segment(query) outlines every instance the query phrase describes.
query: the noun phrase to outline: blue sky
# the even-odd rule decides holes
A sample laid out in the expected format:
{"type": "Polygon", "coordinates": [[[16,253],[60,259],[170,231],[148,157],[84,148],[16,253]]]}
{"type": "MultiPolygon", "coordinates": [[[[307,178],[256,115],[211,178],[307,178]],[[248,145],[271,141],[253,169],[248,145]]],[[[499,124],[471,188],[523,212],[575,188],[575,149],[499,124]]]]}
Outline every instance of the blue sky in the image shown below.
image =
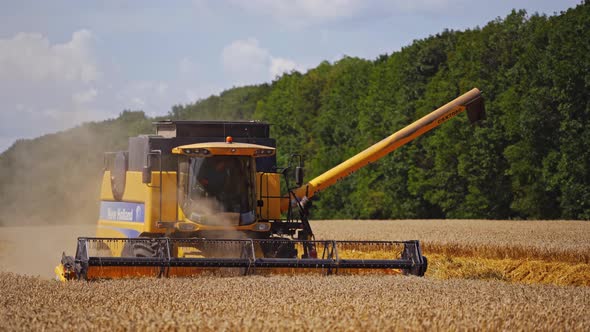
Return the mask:
{"type": "Polygon", "coordinates": [[[0,151],[5,151],[17,138],[31,138],[72,127],[83,122],[116,117],[124,109],[143,110],[149,115],[164,115],[175,104],[186,104],[235,86],[268,82],[285,71],[296,70],[303,71],[316,66],[323,60],[336,61],[344,55],[373,59],[381,54],[394,52],[418,39],[449,29],[459,30],[481,26],[498,17],[504,17],[514,8],[551,15],[575,6],[580,0],[515,0],[511,1],[453,0],[315,0],[125,1],[0,1],[0,146],[0,151]]]}

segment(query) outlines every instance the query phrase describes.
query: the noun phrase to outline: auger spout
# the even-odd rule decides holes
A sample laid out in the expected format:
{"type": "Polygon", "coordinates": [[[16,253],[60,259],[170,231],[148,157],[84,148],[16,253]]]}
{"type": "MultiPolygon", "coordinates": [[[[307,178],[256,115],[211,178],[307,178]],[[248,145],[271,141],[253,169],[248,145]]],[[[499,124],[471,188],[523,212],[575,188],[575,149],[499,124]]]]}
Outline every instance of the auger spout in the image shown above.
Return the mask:
{"type": "Polygon", "coordinates": [[[313,179],[306,184],[294,190],[291,197],[281,201],[281,212],[286,212],[289,208],[289,202],[293,207],[298,203],[305,202],[319,192],[331,186],[340,180],[350,175],[361,168],[384,157],[409,142],[410,142],[466,110],[467,110],[469,121],[473,123],[485,118],[483,98],[479,89],[475,88],[469,91],[411,124],[389,136],[313,179]]]}

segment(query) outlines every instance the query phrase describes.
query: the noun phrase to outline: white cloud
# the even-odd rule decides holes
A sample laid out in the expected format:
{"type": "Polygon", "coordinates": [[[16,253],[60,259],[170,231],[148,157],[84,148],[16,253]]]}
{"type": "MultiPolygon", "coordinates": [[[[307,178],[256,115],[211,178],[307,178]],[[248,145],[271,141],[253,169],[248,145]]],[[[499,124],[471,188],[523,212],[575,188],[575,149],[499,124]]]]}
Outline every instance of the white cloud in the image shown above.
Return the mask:
{"type": "Polygon", "coordinates": [[[129,83],[121,89],[117,94],[117,99],[122,109],[143,110],[149,114],[164,113],[170,105],[167,105],[167,95],[169,88],[168,83],[161,81],[149,81],[137,81],[129,83]]]}
{"type": "Polygon", "coordinates": [[[258,40],[251,38],[243,40],[237,40],[232,42],[223,49],[222,55],[222,59],[224,70],[232,77],[237,84],[247,84],[250,82],[260,81],[266,72],[270,61],[270,55],[268,51],[260,47],[258,40]]]}
{"type": "Polygon", "coordinates": [[[348,19],[370,18],[386,16],[394,14],[420,12],[431,13],[443,10],[457,3],[466,2],[466,0],[415,0],[411,1],[403,0],[294,0],[287,1],[268,0],[230,0],[234,5],[252,14],[270,18],[280,24],[291,27],[300,28],[315,24],[319,24],[348,19]]]}
{"type": "Polygon", "coordinates": [[[326,0],[322,1],[310,0],[281,1],[265,0],[255,0],[254,2],[269,9],[273,14],[279,17],[291,17],[314,18],[319,18],[326,19],[351,16],[356,12],[363,7],[364,0],[326,0]]]}
{"type": "Polygon", "coordinates": [[[224,48],[221,56],[224,69],[235,85],[251,84],[271,80],[284,73],[295,69],[299,70],[303,70],[303,66],[299,65],[294,61],[286,58],[275,57],[266,49],[261,47],[257,39],[252,38],[234,41],[224,48]]]}
{"type": "Polygon", "coordinates": [[[98,95],[98,91],[96,89],[92,88],[91,89],[84,91],[75,93],[72,97],[72,99],[75,103],[80,104],[86,104],[94,101],[97,95],[98,95]]]}
{"type": "Polygon", "coordinates": [[[0,129],[3,145],[0,145],[0,152],[9,146],[5,143],[20,138],[32,137],[65,129],[76,125],[83,121],[95,120],[102,117],[96,105],[98,90],[95,86],[100,83],[102,74],[95,59],[93,50],[94,40],[93,34],[88,30],[80,30],[73,33],[70,40],[60,43],[53,43],[46,37],[38,33],[17,33],[11,37],[0,40],[0,129]]]}
{"type": "Polygon", "coordinates": [[[270,74],[273,79],[285,73],[288,73],[294,70],[302,70],[303,68],[299,65],[293,61],[288,59],[271,57],[270,74]]]}
{"type": "Polygon", "coordinates": [[[46,37],[36,33],[19,33],[10,39],[0,39],[0,75],[4,79],[22,80],[35,82],[44,81],[76,81],[86,83],[98,80],[100,73],[92,56],[91,46],[93,37],[89,30],[81,30],[73,33],[71,41],[61,44],[52,45],[46,37]]]}
{"type": "Polygon", "coordinates": [[[263,16],[271,16],[275,21],[297,26],[345,17],[349,17],[354,15],[365,6],[365,1],[359,0],[325,0],[321,1],[311,0],[296,0],[286,1],[264,0],[251,0],[247,1],[233,0],[234,4],[240,7],[263,16]]]}
{"type": "Polygon", "coordinates": [[[178,76],[174,82],[170,82],[171,92],[173,89],[173,96],[169,96],[169,107],[176,104],[189,103],[208,97],[213,94],[217,93],[222,89],[218,83],[221,76],[217,71],[212,74],[216,77],[211,79],[211,68],[205,68],[202,64],[203,60],[197,57],[185,56],[178,62],[178,76]]]}
{"type": "Polygon", "coordinates": [[[465,3],[469,3],[464,0],[418,0],[410,1],[398,0],[392,2],[388,8],[390,12],[391,11],[421,12],[432,12],[451,7],[458,3],[464,2],[465,3]]]}

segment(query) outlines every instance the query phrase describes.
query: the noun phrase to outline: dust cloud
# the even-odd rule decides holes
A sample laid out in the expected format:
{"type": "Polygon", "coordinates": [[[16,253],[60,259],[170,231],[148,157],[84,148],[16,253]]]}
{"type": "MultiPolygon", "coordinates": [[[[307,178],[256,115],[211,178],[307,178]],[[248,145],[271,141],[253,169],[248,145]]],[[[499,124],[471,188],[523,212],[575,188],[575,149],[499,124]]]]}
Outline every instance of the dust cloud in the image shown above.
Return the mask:
{"type": "Polygon", "coordinates": [[[53,278],[53,268],[60,262],[62,251],[74,256],[77,236],[94,236],[98,214],[99,196],[103,165],[103,151],[108,151],[115,147],[113,138],[107,140],[104,136],[105,127],[90,123],[59,133],[46,135],[32,140],[19,140],[10,148],[0,155],[0,195],[3,201],[0,207],[0,270],[29,275],[38,275],[44,278],[53,278]]]}
{"type": "MultiPolygon", "coordinates": [[[[227,207],[217,198],[213,196],[207,197],[203,189],[202,195],[187,195],[187,197],[181,199],[180,204],[190,220],[208,225],[221,226],[227,229],[214,232],[209,232],[207,237],[230,239],[244,239],[248,237],[243,232],[230,230],[240,224],[240,214],[241,209],[238,207],[231,209],[235,212],[227,212],[227,207]]],[[[178,197],[182,197],[186,194],[180,187],[184,185],[180,182],[178,190],[178,197]]],[[[234,194],[230,189],[224,188],[229,195],[234,194]]],[[[255,212],[252,210],[252,221],[255,217],[255,212]]],[[[244,215],[250,216],[249,213],[244,213],[244,215]]],[[[234,187],[232,184],[228,187],[234,187]]]]}
{"type": "Polygon", "coordinates": [[[83,224],[95,224],[98,214],[98,200],[102,175],[104,151],[120,150],[119,143],[126,144],[126,138],[105,137],[106,128],[90,123],[59,133],[46,135],[32,140],[19,140],[10,148],[0,155],[0,197],[4,198],[0,210],[0,225],[5,226],[83,224]]]}
{"type": "Polygon", "coordinates": [[[0,271],[5,271],[28,275],[37,276],[44,278],[53,278],[55,275],[53,271],[55,267],[60,263],[62,252],[66,252],[67,255],[75,256],[77,237],[82,236],[95,236],[96,225],[63,225],[61,226],[38,226],[0,227],[0,271]]]}

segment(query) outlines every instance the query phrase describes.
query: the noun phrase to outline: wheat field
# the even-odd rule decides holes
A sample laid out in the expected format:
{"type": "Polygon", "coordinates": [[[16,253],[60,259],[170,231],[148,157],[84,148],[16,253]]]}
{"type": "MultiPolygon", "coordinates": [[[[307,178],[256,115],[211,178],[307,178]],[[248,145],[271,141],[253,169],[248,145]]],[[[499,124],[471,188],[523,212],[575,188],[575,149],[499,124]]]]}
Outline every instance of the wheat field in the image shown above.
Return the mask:
{"type": "Polygon", "coordinates": [[[590,223],[579,221],[509,221],[463,220],[323,221],[312,221],[317,239],[388,240],[420,239],[430,266],[424,278],[389,275],[335,276],[304,275],[298,276],[197,277],[191,278],[112,280],[97,282],[71,282],[63,284],[49,279],[51,273],[47,270],[58,262],[62,249],[71,253],[76,235],[92,235],[92,226],[20,228],[0,228],[0,270],[13,272],[0,272],[0,330],[148,330],[320,330],[559,330],[590,331],[590,281],[589,253],[590,223]]]}
{"type": "Polygon", "coordinates": [[[505,220],[365,220],[361,221],[347,220],[318,220],[311,223],[317,238],[327,238],[362,240],[399,240],[420,239],[424,254],[429,258],[429,266],[426,276],[439,279],[461,278],[465,279],[494,280],[532,284],[544,284],[590,286],[590,221],[539,221],[505,220]]]}
{"type": "Polygon", "coordinates": [[[360,240],[402,240],[415,239],[420,240],[425,251],[432,253],[463,255],[491,258],[520,258],[525,257],[533,259],[565,261],[579,263],[590,263],[590,221],[539,221],[517,220],[360,220],[317,220],[311,222],[317,238],[360,240]]]}
{"type": "Polygon", "coordinates": [[[149,331],[172,330],[304,330],[324,330],[328,329],[348,331],[367,330],[558,330],[584,331],[590,328],[589,304],[590,287],[562,287],[543,285],[530,286],[493,281],[447,280],[397,276],[282,276],[264,277],[260,276],[219,278],[116,280],[90,283],[84,282],[59,283],[32,277],[3,273],[0,278],[3,294],[0,300],[0,330],[144,330],[149,331]]]}

